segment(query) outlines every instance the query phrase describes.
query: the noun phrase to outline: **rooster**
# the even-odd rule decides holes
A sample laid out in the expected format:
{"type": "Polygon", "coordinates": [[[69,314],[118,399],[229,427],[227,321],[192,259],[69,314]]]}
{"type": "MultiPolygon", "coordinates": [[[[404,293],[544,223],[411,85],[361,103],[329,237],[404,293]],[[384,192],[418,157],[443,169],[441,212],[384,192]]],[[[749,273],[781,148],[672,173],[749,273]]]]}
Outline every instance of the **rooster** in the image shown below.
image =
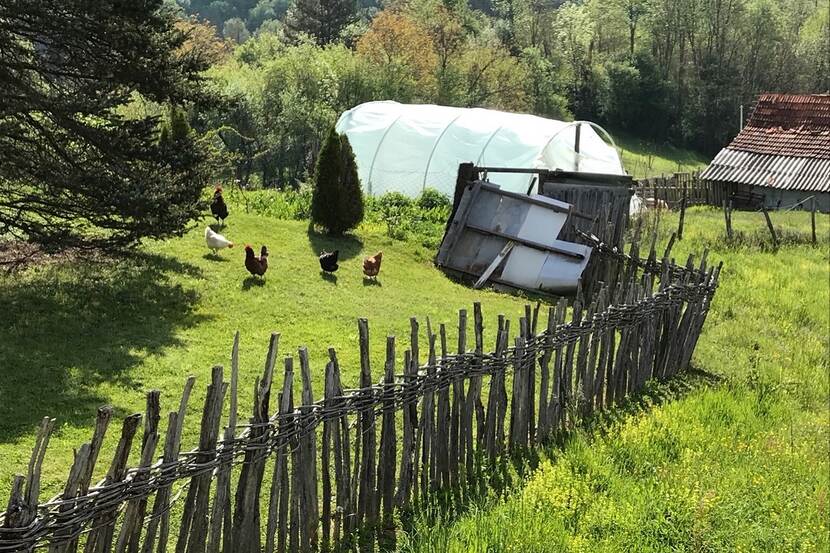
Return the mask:
{"type": "Polygon", "coordinates": [[[363,262],[363,268],[364,274],[368,277],[375,278],[378,274],[380,270],[381,266],[382,258],[382,251],[373,256],[365,258],[363,262]]]}
{"type": "Polygon", "coordinates": [[[253,276],[263,276],[267,270],[268,266],[268,252],[265,245],[262,246],[260,257],[255,256],[252,248],[250,245],[246,245],[245,250],[246,255],[245,262],[245,267],[253,276]]]}
{"type": "Polygon", "coordinates": [[[332,252],[321,252],[319,256],[319,261],[322,271],[329,273],[332,273],[338,270],[339,267],[338,262],[339,250],[336,250],[332,252]]]}
{"type": "Polygon", "coordinates": [[[224,221],[229,214],[227,205],[224,200],[223,195],[223,190],[221,185],[217,185],[214,191],[214,195],[210,205],[211,212],[221,226],[224,226],[224,221]]]}
{"type": "Polygon", "coordinates": [[[208,226],[205,230],[205,239],[207,246],[215,256],[217,254],[218,250],[226,248],[233,248],[233,243],[220,234],[215,232],[208,226]]]}

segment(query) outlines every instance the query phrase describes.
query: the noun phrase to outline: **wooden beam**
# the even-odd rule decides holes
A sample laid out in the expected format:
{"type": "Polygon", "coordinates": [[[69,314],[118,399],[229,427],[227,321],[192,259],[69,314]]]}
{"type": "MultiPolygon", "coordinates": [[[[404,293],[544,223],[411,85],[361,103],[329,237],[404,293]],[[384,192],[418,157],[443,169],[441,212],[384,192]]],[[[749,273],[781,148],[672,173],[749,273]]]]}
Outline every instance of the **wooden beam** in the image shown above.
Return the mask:
{"type": "Polygon", "coordinates": [[[485,234],[507,239],[529,247],[543,251],[547,251],[557,253],[577,259],[584,259],[584,255],[554,246],[550,246],[527,239],[515,236],[470,223],[467,223],[466,228],[482,234],[485,234]]]}

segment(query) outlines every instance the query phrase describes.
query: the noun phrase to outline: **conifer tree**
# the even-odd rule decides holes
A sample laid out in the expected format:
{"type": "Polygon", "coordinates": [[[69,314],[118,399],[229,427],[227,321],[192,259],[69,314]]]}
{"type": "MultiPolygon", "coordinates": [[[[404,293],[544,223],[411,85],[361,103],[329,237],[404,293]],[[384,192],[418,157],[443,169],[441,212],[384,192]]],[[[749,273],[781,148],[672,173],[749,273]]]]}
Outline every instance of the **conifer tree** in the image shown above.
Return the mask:
{"type": "Polygon", "coordinates": [[[356,20],[356,13],[355,0],[297,0],[287,14],[285,23],[286,33],[289,37],[296,39],[302,32],[312,36],[318,44],[323,45],[335,42],[339,39],[342,31],[350,24],[356,20]]]}
{"type": "Polygon", "coordinates": [[[68,247],[115,250],[134,245],[144,237],[160,238],[181,234],[202,209],[200,198],[205,183],[208,154],[188,128],[183,110],[172,113],[170,127],[160,138],[158,116],[126,116],[120,109],[137,96],[159,104],[197,109],[213,104],[213,98],[203,92],[200,75],[208,63],[195,49],[182,54],[186,36],[175,27],[175,15],[163,0],[128,2],[121,0],[34,2],[27,0],[0,0],[0,53],[0,195],[0,237],[21,240],[53,251],[68,247]]]}
{"type": "Polygon", "coordinates": [[[311,211],[312,222],[325,227],[330,234],[341,234],[356,227],[363,220],[363,199],[353,151],[346,135],[340,135],[332,128],[319,154],[316,166],[311,211]]]}

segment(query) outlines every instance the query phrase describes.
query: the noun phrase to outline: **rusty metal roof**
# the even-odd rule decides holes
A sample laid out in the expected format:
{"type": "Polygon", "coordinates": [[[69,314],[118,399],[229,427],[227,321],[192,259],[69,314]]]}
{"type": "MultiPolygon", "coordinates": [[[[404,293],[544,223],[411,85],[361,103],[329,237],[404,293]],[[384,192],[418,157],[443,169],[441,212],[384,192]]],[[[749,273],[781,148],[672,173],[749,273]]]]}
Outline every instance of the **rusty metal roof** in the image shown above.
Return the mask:
{"type": "Polygon", "coordinates": [[[728,147],[720,151],[707,168],[701,173],[700,178],[708,180],[731,182],[782,189],[822,192],[830,192],[830,159],[763,154],[736,150],[728,147]]]}
{"type": "Polygon", "coordinates": [[[830,94],[761,94],[751,116],[746,125],[727,147],[733,150],[738,150],[763,154],[784,155],[830,159],[830,94]]]}
{"type": "Polygon", "coordinates": [[[722,149],[700,176],[705,180],[723,181],[782,189],[830,192],[830,94],[761,94],[751,116],[744,128],[726,148],[722,149]]]}

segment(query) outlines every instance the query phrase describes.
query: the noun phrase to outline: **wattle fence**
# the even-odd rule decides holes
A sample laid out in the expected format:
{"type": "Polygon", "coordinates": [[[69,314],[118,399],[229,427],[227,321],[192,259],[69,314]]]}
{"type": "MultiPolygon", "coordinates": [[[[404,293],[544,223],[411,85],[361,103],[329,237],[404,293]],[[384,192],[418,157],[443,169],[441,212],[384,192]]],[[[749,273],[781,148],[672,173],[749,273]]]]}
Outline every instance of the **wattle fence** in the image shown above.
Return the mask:
{"type": "Polygon", "coordinates": [[[612,269],[603,270],[604,281],[590,298],[578,293],[571,304],[564,298],[549,309],[543,329],[539,305],[528,307],[516,325],[499,315],[497,329],[485,329],[480,304],[473,305],[471,337],[467,311],[461,310],[452,346],[445,326],[411,320],[411,334],[401,365],[398,340],[386,336],[386,356],[380,372],[369,357],[369,323],[359,319],[360,388],[344,390],[336,351],[330,348],[322,399],[315,399],[307,349],[284,358],[281,382],[276,379],[279,335],[272,335],[262,376],[255,382],[253,414],[243,423],[238,419],[238,334],[235,339],[229,376],[221,365],[213,368],[203,408],[198,447],[180,452],[184,414],[195,379],[188,377],[181,400],[166,417],[166,430],[162,437],[159,391],[148,393],[146,415],[134,414],[123,420],[114,455],[105,478],[94,485],[91,478],[113,413],[109,407],[100,408],[92,439],[78,448],[62,495],[42,502],[39,479],[55,419],[43,419],[26,474],[15,477],[7,509],[0,519],[0,552],[46,550],[51,552],[210,553],[289,552],[391,549],[395,544],[395,513],[408,511],[442,493],[479,485],[503,457],[548,441],[643,388],[648,379],[666,380],[688,367],[716,289],[720,267],[707,266],[705,253],[699,263],[673,264],[668,250],[659,259],[652,244],[648,258],[639,258],[637,243],[627,256],[597,242],[596,251],[612,269]],[[139,460],[128,458],[143,421],[139,460]],[[221,416],[228,401],[229,419],[221,416]]]}

